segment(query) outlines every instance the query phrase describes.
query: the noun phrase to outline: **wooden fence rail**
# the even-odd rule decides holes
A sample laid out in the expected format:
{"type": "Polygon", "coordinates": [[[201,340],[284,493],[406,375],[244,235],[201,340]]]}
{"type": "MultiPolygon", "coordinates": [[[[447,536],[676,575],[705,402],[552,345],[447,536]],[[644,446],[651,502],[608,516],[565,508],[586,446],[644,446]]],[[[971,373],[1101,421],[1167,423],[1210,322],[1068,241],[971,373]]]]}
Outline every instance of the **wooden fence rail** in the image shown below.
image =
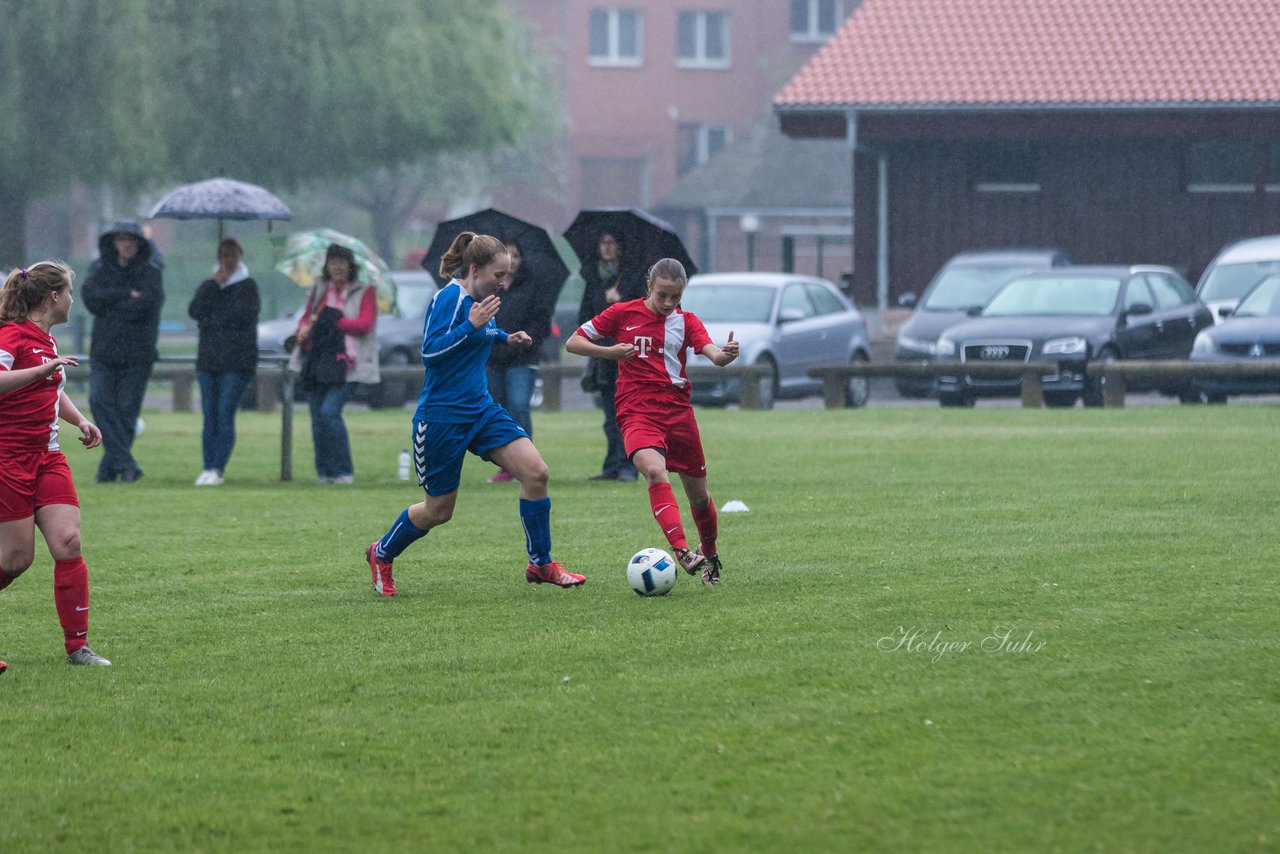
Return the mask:
{"type": "MultiPolygon", "coordinates": [[[[1021,378],[1021,401],[1024,407],[1038,408],[1044,405],[1042,377],[1058,373],[1058,364],[1053,362],[1008,363],[1004,362],[976,363],[897,362],[818,365],[811,368],[807,374],[823,381],[825,408],[842,408],[845,384],[850,377],[929,378],[960,373],[984,379],[1021,378]]],[[[1259,379],[1280,381],[1280,359],[1253,359],[1245,361],[1186,361],[1180,360],[1122,361],[1087,364],[1086,376],[1104,378],[1103,394],[1105,407],[1124,407],[1128,380],[1139,379],[1146,381],[1162,380],[1173,386],[1196,379],[1259,379]]]]}

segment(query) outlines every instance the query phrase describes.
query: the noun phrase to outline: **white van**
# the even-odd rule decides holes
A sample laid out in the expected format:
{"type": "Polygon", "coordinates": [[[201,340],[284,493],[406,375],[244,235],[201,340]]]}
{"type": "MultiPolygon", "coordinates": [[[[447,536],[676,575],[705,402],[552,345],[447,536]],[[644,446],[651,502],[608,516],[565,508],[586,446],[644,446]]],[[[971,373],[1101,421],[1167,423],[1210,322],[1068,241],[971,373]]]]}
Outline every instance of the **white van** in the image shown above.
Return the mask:
{"type": "Polygon", "coordinates": [[[1205,270],[1197,286],[1196,295],[1212,312],[1215,324],[1224,321],[1224,309],[1228,315],[1248,291],[1269,274],[1280,272],[1280,234],[1246,239],[1230,244],[1223,248],[1205,270]]]}

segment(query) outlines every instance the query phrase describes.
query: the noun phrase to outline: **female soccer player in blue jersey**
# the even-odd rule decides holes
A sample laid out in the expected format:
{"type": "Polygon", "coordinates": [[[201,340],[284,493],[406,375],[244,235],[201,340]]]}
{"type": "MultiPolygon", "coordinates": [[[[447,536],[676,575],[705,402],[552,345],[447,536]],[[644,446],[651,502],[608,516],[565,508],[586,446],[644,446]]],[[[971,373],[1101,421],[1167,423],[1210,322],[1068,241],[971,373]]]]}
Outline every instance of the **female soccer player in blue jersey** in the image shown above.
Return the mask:
{"type": "Polygon", "coordinates": [[[548,467],[526,432],[489,394],[485,369],[493,345],[531,347],[532,339],[525,331],[505,332],[493,321],[501,302],[496,294],[511,271],[507,247],[496,238],[465,231],[455,239],[441,261],[440,274],[452,280],[434,296],[426,316],[421,358],[427,372],[413,423],[413,452],[419,483],[425,490],[424,500],[405,509],[381,538],[367,546],[366,556],[375,590],[383,596],[396,595],[391,564],[407,547],[453,516],[462,465],[468,451],[496,464],[520,480],[519,512],[524,529],[528,558],[526,581],[569,587],[581,585],[586,578],[566,571],[551,558],[550,500],[547,494],[548,467]]]}

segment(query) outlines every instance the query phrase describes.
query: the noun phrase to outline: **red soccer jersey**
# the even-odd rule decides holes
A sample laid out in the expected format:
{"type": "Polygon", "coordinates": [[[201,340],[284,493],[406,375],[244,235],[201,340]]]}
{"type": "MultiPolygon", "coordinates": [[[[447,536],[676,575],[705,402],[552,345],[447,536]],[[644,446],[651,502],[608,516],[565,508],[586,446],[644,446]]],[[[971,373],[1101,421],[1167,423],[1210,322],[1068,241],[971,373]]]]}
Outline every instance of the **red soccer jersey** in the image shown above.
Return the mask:
{"type": "MultiPolygon", "coordinates": [[[[64,371],[60,369],[44,380],[38,380],[8,393],[0,395],[0,448],[7,450],[58,450],[59,396],[65,384],[64,371]]],[[[32,321],[0,323],[0,372],[36,367],[53,360],[57,355],[56,340],[32,321]]]]}
{"type": "Polygon", "coordinates": [[[617,401],[620,413],[625,404],[637,399],[650,399],[656,397],[675,397],[682,401],[688,401],[691,387],[685,371],[688,349],[698,352],[712,342],[702,323],[695,315],[676,309],[665,317],[650,310],[642,298],[614,304],[581,327],[578,332],[593,341],[602,337],[612,338],[616,343],[632,343],[636,349],[632,358],[617,362],[619,370],[617,401]]]}

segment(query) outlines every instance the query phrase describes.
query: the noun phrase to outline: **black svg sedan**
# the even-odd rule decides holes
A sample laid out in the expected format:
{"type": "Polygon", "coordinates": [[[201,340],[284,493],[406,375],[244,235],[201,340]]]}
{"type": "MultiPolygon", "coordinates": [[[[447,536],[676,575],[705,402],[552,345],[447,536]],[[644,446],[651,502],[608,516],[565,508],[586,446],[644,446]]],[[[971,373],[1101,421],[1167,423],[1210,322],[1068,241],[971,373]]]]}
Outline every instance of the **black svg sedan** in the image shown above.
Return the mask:
{"type": "MultiPolygon", "coordinates": [[[[1103,391],[1100,380],[1086,381],[1086,364],[1124,359],[1187,359],[1198,331],[1214,324],[1209,310],[1197,301],[1189,284],[1173,269],[1160,266],[1065,267],[1010,280],[972,319],[947,329],[938,341],[937,360],[957,362],[956,374],[939,377],[938,390],[942,406],[971,406],[976,398],[1020,395],[1020,379],[978,379],[964,374],[963,363],[980,361],[1057,362],[1057,372],[1043,377],[1045,402],[1051,406],[1071,406],[1082,396],[1085,406],[1101,406],[1103,391]]],[[[1190,388],[1159,389],[1192,399],[1190,388]]]]}
{"type": "MultiPolygon", "coordinates": [[[[1252,359],[1280,359],[1280,275],[1270,275],[1257,284],[1243,297],[1235,308],[1229,309],[1222,324],[1201,332],[1195,340],[1191,356],[1192,361],[1234,361],[1252,359]]],[[[1264,379],[1205,379],[1194,380],[1194,387],[1203,402],[1222,403],[1230,395],[1280,393],[1280,381],[1264,379]]]]}

